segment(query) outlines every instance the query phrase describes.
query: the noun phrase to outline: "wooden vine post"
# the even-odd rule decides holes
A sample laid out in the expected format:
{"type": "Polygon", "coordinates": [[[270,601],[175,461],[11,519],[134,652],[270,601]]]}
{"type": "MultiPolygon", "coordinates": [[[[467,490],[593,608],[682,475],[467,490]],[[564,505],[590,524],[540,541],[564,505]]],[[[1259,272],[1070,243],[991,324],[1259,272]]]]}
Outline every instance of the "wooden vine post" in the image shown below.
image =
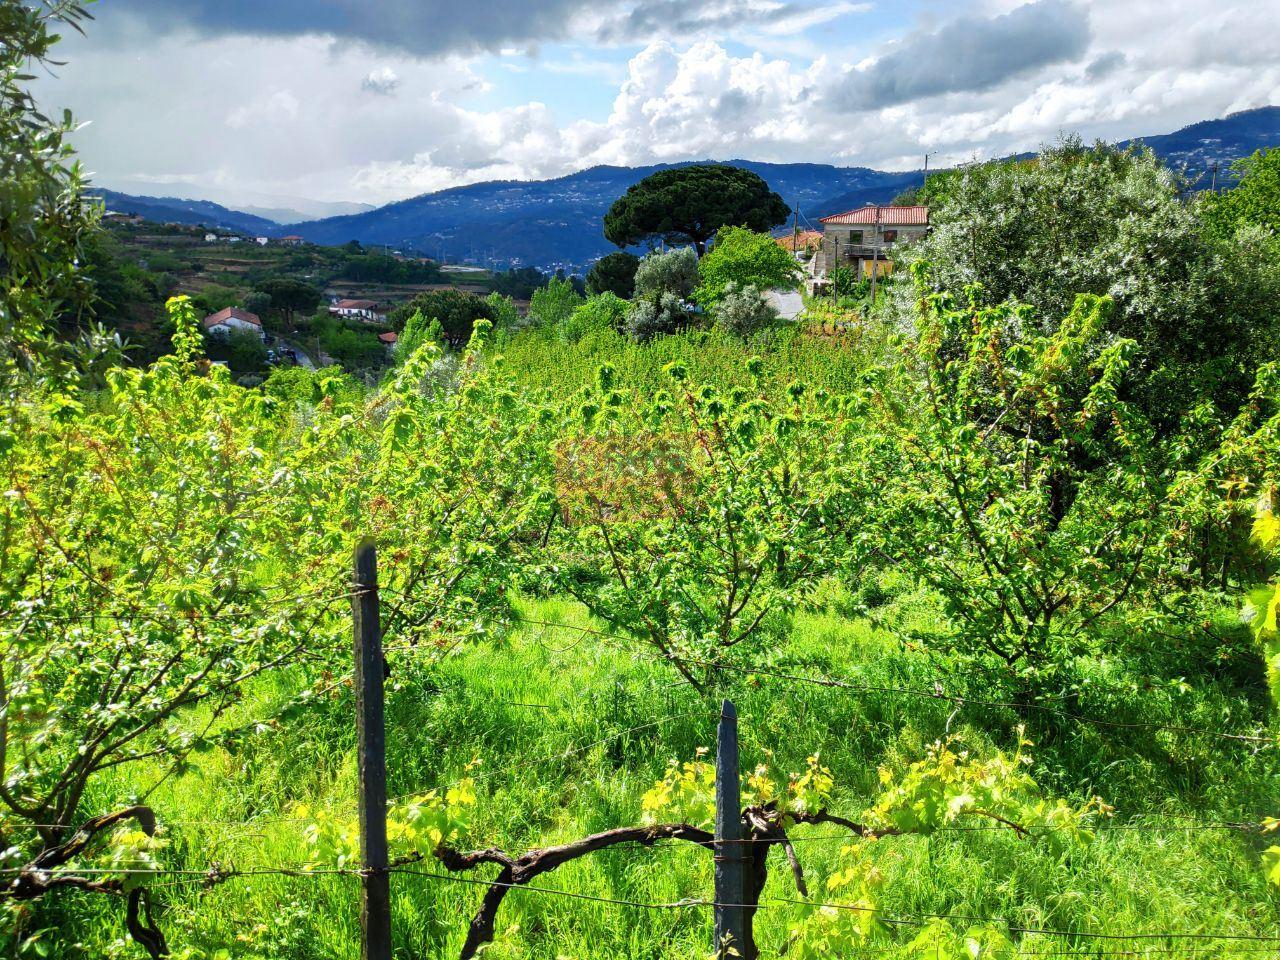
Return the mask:
{"type": "Polygon", "coordinates": [[[715,794],[714,883],[714,956],[720,960],[755,956],[754,945],[748,942],[746,917],[745,862],[747,850],[744,838],[740,789],[739,751],[736,709],[730,701],[724,700],[718,728],[716,764],[715,794]]]}
{"type": "Polygon", "coordinates": [[[362,866],[360,913],[362,931],[361,960],[391,960],[392,952],[388,852],[386,818],[387,801],[384,714],[384,659],[381,636],[375,542],[366,537],[355,550],[353,596],[354,674],[357,714],[358,780],[359,825],[362,866]]]}

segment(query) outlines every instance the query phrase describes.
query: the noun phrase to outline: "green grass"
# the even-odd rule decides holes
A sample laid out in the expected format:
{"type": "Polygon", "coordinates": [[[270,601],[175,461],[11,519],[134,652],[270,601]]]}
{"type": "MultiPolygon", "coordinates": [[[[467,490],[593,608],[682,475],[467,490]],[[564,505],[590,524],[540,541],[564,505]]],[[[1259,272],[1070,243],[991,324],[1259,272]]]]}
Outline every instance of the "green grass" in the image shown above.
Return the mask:
{"type": "MultiPolygon", "coordinates": [[[[715,709],[660,662],[569,628],[593,625],[579,607],[555,598],[519,601],[524,618],[568,625],[557,629],[529,626],[471,645],[442,662],[395,654],[387,709],[390,793],[396,795],[449,785],[479,759],[479,795],[469,844],[519,851],[641,821],[640,798],[669,762],[714,744],[715,709]]],[[[860,693],[761,676],[736,678],[729,689],[741,716],[744,769],[771,757],[775,770],[799,770],[815,750],[836,775],[838,809],[856,818],[878,789],[877,766],[903,767],[949,729],[975,749],[1013,744],[1018,721],[1029,723],[1038,777],[1050,790],[1078,801],[1098,793],[1118,808],[1117,824],[1166,823],[1171,815],[1250,820],[1276,812],[1280,767],[1276,750],[1221,741],[1207,735],[1116,729],[896,693],[860,693]]],[[[1266,888],[1259,863],[1260,838],[1237,830],[1112,830],[1068,857],[1005,832],[982,831],[880,841],[876,855],[886,878],[883,907],[890,917],[935,913],[1005,918],[1018,926],[1102,930],[1280,934],[1280,903],[1266,888]]],[[[168,859],[176,868],[203,869],[213,862],[244,869],[298,863],[309,857],[301,823],[287,821],[295,803],[354,811],[354,718],[351,691],[343,689],[285,730],[263,732],[237,749],[202,753],[189,771],[165,781],[150,799],[170,826],[168,859]]],[[[235,878],[210,889],[193,882],[164,888],[161,922],[174,948],[273,960],[357,958],[357,880],[348,876],[235,878]]],[[[931,690],[941,667],[900,637],[906,628],[940,627],[932,598],[890,578],[872,618],[860,616],[852,599],[833,586],[761,655],[775,673],[838,675],[873,686],[931,690]]],[[[501,909],[498,941],[483,955],[498,958],[689,958],[708,954],[710,916],[705,909],[651,910],[513,890],[501,909]]],[[[1244,670],[1197,674],[1179,691],[1135,661],[1091,664],[1079,712],[1110,719],[1185,723],[1205,730],[1238,729],[1265,716],[1244,670]]],[[[538,885],[597,897],[664,903],[712,896],[711,859],[688,844],[665,843],[648,850],[618,847],[577,861],[541,878],[538,885]]],[[[393,880],[397,957],[455,957],[482,887],[399,874],[393,880]]],[[[122,936],[119,911],[98,899],[68,893],[43,918],[61,929],[58,957],[141,956],[122,936]]],[[[778,956],[806,907],[773,903],[757,917],[757,936],[765,956],[778,956]]],[[[1179,941],[1107,942],[1028,935],[1020,943],[1025,950],[1185,948],[1179,941]]],[[[263,714],[304,682],[300,674],[257,685],[229,725],[263,714]]],[[[816,896],[843,843],[817,839],[796,844],[816,896]]],[[[161,771],[138,767],[105,786],[95,801],[104,808],[149,784],[161,771]]],[[[785,862],[775,850],[765,900],[797,896],[785,862]]],[[[1190,649],[1175,668],[1204,667],[1210,652],[1190,649]]],[[[807,827],[795,836],[831,837],[831,827],[807,827]]],[[[965,677],[950,677],[947,691],[965,690],[965,677]]],[[[1197,956],[1236,956],[1226,947],[1197,956]]],[[[883,942],[909,940],[910,927],[883,942]]]]}
{"type": "Polygon", "coordinates": [[[646,397],[672,385],[663,368],[673,362],[685,365],[694,384],[714,384],[723,389],[751,386],[746,360],[755,353],[763,359],[765,382],[774,387],[783,387],[795,381],[834,392],[852,392],[888,340],[883,330],[872,328],[840,337],[814,337],[797,325],[766,333],[748,344],[718,331],[691,331],[659,338],[649,344],[638,344],[610,330],[595,331],[574,344],[561,343],[552,332],[525,332],[500,342],[495,347],[506,358],[507,366],[522,386],[564,397],[595,381],[597,369],[606,362],[615,368],[618,382],[646,397]]]}

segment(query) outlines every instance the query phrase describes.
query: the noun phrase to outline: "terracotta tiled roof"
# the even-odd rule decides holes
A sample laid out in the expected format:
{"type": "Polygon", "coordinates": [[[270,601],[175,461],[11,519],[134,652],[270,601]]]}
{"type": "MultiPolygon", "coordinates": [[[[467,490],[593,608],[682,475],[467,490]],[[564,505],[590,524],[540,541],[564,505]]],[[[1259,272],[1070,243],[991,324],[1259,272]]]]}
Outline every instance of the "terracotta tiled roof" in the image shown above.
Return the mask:
{"type": "Polygon", "coordinates": [[[822,218],[821,223],[838,225],[853,224],[879,224],[892,226],[907,225],[926,225],[929,221],[929,208],[925,206],[881,206],[869,205],[861,208],[822,218]]]}
{"type": "Polygon", "coordinates": [[[398,338],[397,334],[394,332],[387,332],[377,335],[380,341],[387,344],[393,344],[397,342],[398,338]]]}
{"type": "Polygon", "coordinates": [[[208,329],[233,319],[249,323],[256,326],[261,327],[261,320],[257,315],[239,308],[232,306],[205,317],[203,323],[204,328],[208,329]]]}
{"type": "Polygon", "coordinates": [[[785,249],[791,251],[815,248],[821,245],[823,234],[817,231],[802,231],[797,237],[790,234],[776,238],[776,242],[785,249]]]}
{"type": "Polygon", "coordinates": [[[344,299],[335,304],[335,309],[377,310],[378,305],[375,301],[367,300],[360,300],[344,299]]]}

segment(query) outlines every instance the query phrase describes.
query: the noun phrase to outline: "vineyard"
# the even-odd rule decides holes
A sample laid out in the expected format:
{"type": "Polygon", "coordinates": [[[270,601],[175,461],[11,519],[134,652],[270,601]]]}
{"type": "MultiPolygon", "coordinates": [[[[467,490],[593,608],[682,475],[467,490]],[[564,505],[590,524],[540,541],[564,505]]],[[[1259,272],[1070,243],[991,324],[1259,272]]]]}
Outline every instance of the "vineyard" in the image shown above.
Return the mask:
{"type": "MultiPolygon", "coordinates": [[[[359,373],[278,367],[239,381],[212,357],[193,299],[167,300],[163,343],[133,349],[105,308],[134,272],[115,270],[70,142],[76,120],[43,113],[27,88],[65,30],[84,31],[89,12],[79,0],[0,1],[0,391],[0,954],[20,960],[756,959],[1011,960],[1041,957],[1280,957],[1280,364],[1280,149],[1238,162],[1230,189],[1197,194],[1149,150],[1063,140],[1031,157],[937,171],[902,201],[929,206],[929,232],[893,248],[895,270],[870,288],[850,274],[785,322],[764,292],[798,286],[800,265],[768,234],[788,205],[749,169],[712,164],[666,166],[622,195],[604,221],[615,242],[672,249],[602,259],[585,280],[506,275],[532,287],[526,316],[509,295],[425,294],[396,311],[396,345],[359,373]]],[[[350,251],[341,272],[415,284],[437,268],[350,251]]],[[[258,291],[273,310],[320,295],[289,280],[258,291]]]]}
{"type": "Polygon", "coordinates": [[[1280,765],[1264,657],[1274,641],[1274,596],[1259,594],[1257,623],[1241,622],[1236,570],[1263,571],[1276,534],[1268,500],[1279,424],[1273,374],[1264,368],[1250,400],[1200,448],[1158,438],[1123,396],[1125,344],[1089,350],[1109,305],[1085,297],[1054,335],[1017,337],[1009,310],[973,310],[936,297],[923,307],[917,341],[871,330],[844,338],[796,336],[757,356],[736,341],[696,332],[640,346],[603,333],[566,348],[535,333],[493,338],[483,322],[457,364],[425,344],[375,391],[331,371],[279,371],[259,390],[243,390],[202,359],[191,306],[174,300],[175,351],[146,369],[110,368],[100,389],[50,384],[25,393],[3,439],[3,723],[6,949],[17,956],[360,957],[360,901],[375,878],[387,883],[393,956],[685,957],[713,951],[712,927],[753,931],[716,947],[724,954],[797,957],[1266,956],[1280,950],[1273,830],[1280,765]],[[358,800],[357,692],[373,673],[385,674],[386,868],[369,871],[358,800]],[[352,547],[365,535],[377,543],[381,670],[354,671],[351,614],[370,594],[351,574],[352,547]],[[726,697],[739,712],[741,799],[717,826],[714,754],[726,697]],[[741,899],[718,896],[734,842],[743,844],[741,899]],[[1065,509],[1045,499],[1056,484],[1071,492],[1065,509]],[[990,440],[1006,422],[1017,442],[990,440]],[[1056,428],[1060,442],[1026,443],[1056,428]]]}

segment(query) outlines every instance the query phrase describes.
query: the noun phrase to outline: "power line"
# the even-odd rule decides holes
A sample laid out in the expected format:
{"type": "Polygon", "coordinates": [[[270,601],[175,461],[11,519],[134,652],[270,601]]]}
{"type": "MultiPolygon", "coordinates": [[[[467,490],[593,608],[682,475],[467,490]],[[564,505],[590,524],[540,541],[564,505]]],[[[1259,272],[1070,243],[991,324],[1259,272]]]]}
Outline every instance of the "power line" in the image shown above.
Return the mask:
{"type": "MultiPolygon", "coordinates": [[[[1280,943],[1280,936],[1239,933],[1213,933],[1194,931],[1106,932],[1023,926],[1004,918],[964,914],[924,913],[884,915],[879,908],[862,905],[777,897],[755,903],[723,903],[701,899],[692,899],[670,902],[650,902],[600,896],[524,883],[485,880],[439,873],[401,864],[388,867],[387,872],[476,886],[499,887],[586,901],[653,910],[724,908],[766,909],[783,904],[875,914],[879,921],[892,925],[921,926],[932,920],[959,921],[1000,925],[1015,934],[1112,941],[1157,940],[1185,940],[1221,943],[1230,942],[1280,943]]],[[[296,877],[314,877],[340,875],[363,876],[369,871],[356,868],[323,868],[304,866],[236,869],[212,864],[208,869],[87,869],[67,872],[83,875],[128,876],[179,876],[205,879],[210,885],[230,878],[276,875],[296,877]]],[[[12,875],[30,871],[25,868],[0,868],[0,874],[12,875]]]]}

